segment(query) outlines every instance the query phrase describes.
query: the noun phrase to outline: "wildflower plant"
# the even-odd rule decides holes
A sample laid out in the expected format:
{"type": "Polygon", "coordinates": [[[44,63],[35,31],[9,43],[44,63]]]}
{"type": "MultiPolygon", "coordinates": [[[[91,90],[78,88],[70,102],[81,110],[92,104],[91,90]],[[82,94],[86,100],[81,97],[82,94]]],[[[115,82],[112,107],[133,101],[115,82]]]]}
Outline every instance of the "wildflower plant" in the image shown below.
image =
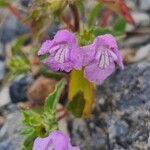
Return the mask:
{"type": "MultiPolygon", "coordinates": [[[[89,118],[92,112],[95,95],[96,85],[102,85],[109,76],[114,73],[117,67],[124,68],[122,57],[119,51],[119,48],[117,42],[125,36],[124,31],[125,31],[126,23],[134,24],[134,21],[124,0],[96,0],[90,13],[85,10],[86,0],[42,0],[33,0],[29,8],[26,19],[23,18],[24,22],[28,25],[30,30],[31,30],[33,43],[34,46],[40,44],[39,49],[36,53],[39,57],[44,58],[42,61],[47,68],[48,72],[53,72],[59,74],[66,74],[58,82],[56,86],[55,91],[46,98],[44,106],[39,108],[34,108],[33,110],[23,111],[23,126],[22,133],[24,136],[23,149],[28,150],[32,149],[35,150],[79,150],[79,147],[75,147],[71,145],[71,142],[69,137],[58,130],[58,121],[56,118],[56,106],[63,90],[66,84],[68,85],[68,99],[67,104],[63,107],[75,117],[84,119],[89,118]],[[56,21],[60,22],[63,27],[61,27],[52,39],[44,40],[47,35],[48,30],[52,22],[56,21]],[[72,20],[67,16],[65,12],[68,7],[72,14],[72,20]],[[115,15],[113,14],[117,14],[115,21],[109,25],[109,18],[115,15]]],[[[20,21],[21,15],[17,13],[19,12],[16,7],[11,7],[9,0],[7,0],[6,6],[20,21]]],[[[0,0],[0,4],[4,6],[3,0],[0,0]]],[[[25,66],[24,71],[31,69],[25,66]]],[[[14,62],[13,60],[10,65],[11,67],[14,62]]],[[[17,72],[20,67],[14,71],[17,72]]]]}

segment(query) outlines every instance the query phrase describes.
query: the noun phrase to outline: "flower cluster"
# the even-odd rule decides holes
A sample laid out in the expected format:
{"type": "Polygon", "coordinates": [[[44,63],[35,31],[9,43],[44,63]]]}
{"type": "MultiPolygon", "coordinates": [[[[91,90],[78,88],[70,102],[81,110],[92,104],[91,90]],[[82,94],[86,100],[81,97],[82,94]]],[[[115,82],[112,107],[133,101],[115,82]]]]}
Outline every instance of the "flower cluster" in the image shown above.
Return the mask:
{"type": "Polygon", "coordinates": [[[96,38],[92,44],[81,47],[78,47],[78,46],[75,35],[72,33],[66,30],[60,30],[62,31],[58,31],[53,40],[48,40],[43,43],[39,51],[38,50],[38,55],[42,55],[47,54],[48,58],[45,63],[46,63],[51,70],[56,71],[62,71],[69,72],[73,69],[81,70],[82,68],[84,71],[84,76],[90,81],[96,84],[102,84],[104,80],[114,72],[117,63],[123,70],[124,67],[122,62],[122,58],[119,52],[117,44],[115,38],[111,35],[109,34],[103,35],[96,37],[96,38]]]}
{"type": "Polygon", "coordinates": [[[51,133],[50,134],[48,137],[44,138],[38,138],[34,141],[33,150],[80,150],[80,148],[79,147],[75,147],[71,145],[70,140],[70,138],[62,133],[63,132],[57,131],[55,131],[51,133]]]}

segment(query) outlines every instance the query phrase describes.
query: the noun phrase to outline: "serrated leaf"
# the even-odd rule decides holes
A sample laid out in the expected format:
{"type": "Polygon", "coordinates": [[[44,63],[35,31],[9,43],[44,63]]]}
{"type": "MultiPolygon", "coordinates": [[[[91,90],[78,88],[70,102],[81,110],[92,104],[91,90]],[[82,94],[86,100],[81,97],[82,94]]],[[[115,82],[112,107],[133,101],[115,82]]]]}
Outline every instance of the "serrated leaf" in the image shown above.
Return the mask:
{"type": "Polygon", "coordinates": [[[88,18],[88,27],[91,27],[93,24],[95,20],[98,15],[98,12],[99,14],[101,7],[102,9],[102,5],[99,3],[97,3],[93,8],[90,13],[89,17],[88,18]]]}
{"type": "Polygon", "coordinates": [[[31,127],[35,126],[39,126],[41,123],[40,124],[41,116],[39,114],[33,111],[24,111],[23,114],[23,123],[26,125],[33,126],[31,127]]]}
{"type": "Polygon", "coordinates": [[[55,130],[58,130],[58,124],[56,119],[56,115],[55,114],[57,113],[53,112],[52,113],[46,112],[48,113],[44,112],[42,122],[43,125],[47,134],[55,130]]]}
{"type": "Polygon", "coordinates": [[[125,31],[126,27],[126,21],[122,18],[119,17],[116,22],[113,28],[113,30],[117,31],[118,32],[123,33],[125,31]]]}
{"type": "Polygon", "coordinates": [[[95,28],[97,29],[93,29],[93,34],[96,36],[107,34],[112,32],[107,28],[95,28]]]}
{"type": "Polygon", "coordinates": [[[54,112],[56,108],[56,106],[62,93],[63,88],[64,89],[66,81],[64,80],[66,79],[63,79],[57,83],[55,89],[53,93],[52,93],[46,98],[44,106],[44,112],[50,112],[50,114],[53,110],[54,112]]]}
{"type": "Polygon", "coordinates": [[[79,91],[72,99],[68,104],[67,109],[67,110],[72,113],[75,117],[82,117],[83,112],[85,105],[85,101],[83,92],[81,92],[79,91]]]}
{"type": "Polygon", "coordinates": [[[107,34],[111,34],[116,37],[124,35],[123,34],[123,33],[115,30],[111,30],[107,28],[95,28],[97,29],[93,29],[93,34],[96,36],[107,34]]]}
{"type": "Polygon", "coordinates": [[[30,134],[26,135],[26,137],[23,142],[23,150],[32,150],[34,140],[35,140],[37,136],[35,131],[31,132],[30,134]]]}
{"type": "Polygon", "coordinates": [[[85,78],[84,77],[83,71],[81,71],[73,70],[71,73],[69,83],[69,94],[68,96],[69,100],[73,100],[73,98],[77,93],[81,91],[83,93],[85,101],[85,105],[82,116],[84,118],[89,118],[91,114],[92,110],[92,107],[94,99],[94,94],[95,88],[94,90],[94,85],[85,78]]]}

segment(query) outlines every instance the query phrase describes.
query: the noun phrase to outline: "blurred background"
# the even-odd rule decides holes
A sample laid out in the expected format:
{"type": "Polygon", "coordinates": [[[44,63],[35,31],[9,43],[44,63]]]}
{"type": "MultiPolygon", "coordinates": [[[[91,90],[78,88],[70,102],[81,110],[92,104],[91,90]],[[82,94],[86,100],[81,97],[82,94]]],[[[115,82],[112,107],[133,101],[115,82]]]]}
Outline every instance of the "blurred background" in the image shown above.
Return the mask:
{"type": "MultiPolygon", "coordinates": [[[[70,133],[73,143],[80,146],[84,150],[146,150],[150,149],[150,0],[125,0],[126,4],[130,10],[130,14],[133,18],[134,22],[133,24],[131,19],[127,22],[131,22],[126,25],[124,34],[120,37],[119,47],[124,60],[125,70],[120,72],[118,69],[102,86],[97,88],[95,104],[91,119],[85,120],[77,119],[73,120],[71,117],[63,118],[61,126],[66,132],[70,133]]],[[[32,101],[39,104],[46,95],[53,90],[57,80],[62,76],[60,75],[51,73],[47,74],[43,71],[51,79],[41,76],[39,58],[35,54],[43,40],[52,38],[59,29],[66,28],[64,25],[68,21],[63,18],[64,22],[60,23],[57,19],[53,22],[50,15],[47,17],[44,10],[38,6],[31,6],[31,0],[14,0],[10,1],[0,0],[0,150],[21,150],[21,137],[20,133],[21,123],[21,117],[20,108],[23,109],[30,107],[32,101]],[[41,14],[38,11],[40,10],[41,14]]],[[[90,9],[95,5],[96,1],[86,0],[85,10],[85,14],[88,14],[90,9]]],[[[95,26],[101,24],[101,27],[104,27],[106,22],[99,22],[100,14],[95,21],[95,26]]],[[[115,15],[107,21],[109,27],[111,27],[111,22],[115,19],[115,15]]],[[[73,20],[66,9],[65,15],[70,19],[67,20],[73,20]]],[[[109,12],[105,13],[105,7],[102,11],[106,19],[109,12]]],[[[80,19],[84,22],[84,17],[80,19]]]]}

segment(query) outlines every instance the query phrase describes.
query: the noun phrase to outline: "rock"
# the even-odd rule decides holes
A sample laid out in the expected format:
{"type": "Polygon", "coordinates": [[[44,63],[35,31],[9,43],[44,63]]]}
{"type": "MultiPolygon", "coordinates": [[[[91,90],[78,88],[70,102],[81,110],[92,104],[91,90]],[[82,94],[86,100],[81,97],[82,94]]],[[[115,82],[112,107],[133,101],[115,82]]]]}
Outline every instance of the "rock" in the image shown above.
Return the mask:
{"type": "Polygon", "coordinates": [[[104,131],[97,126],[93,123],[91,122],[87,122],[87,123],[84,121],[79,119],[75,119],[69,126],[69,128],[71,131],[72,140],[73,144],[78,145],[79,145],[82,150],[88,150],[95,149],[97,150],[102,149],[102,150],[107,148],[107,135],[104,134],[104,131]]]}
{"type": "Polygon", "coordinates": [[[140,9],[144,11],[150,11],[150,1],[148,0],[140,0],[140,9]]]}
{"type": "Polygon", "coordinates": [[[0,116],[0,129],[2,127],[5,121],[5,118],[2,116],[0,116]]]}
{"type": "Polygon", "coordinates": [[[34,103],[36,104],[40,104],[40,105],[44,103],[45,98],[51,93],[54,91],[56,83],[56,80],[43,77],[44,76],[40,76],[40,78],[39,76],[28,89],[28,99],[34,103]]]}
{"type": "Polygon", "coordinates": [[[20,150],[21,148],[21,141],[22,139],[20,133],[21,125],[20,127],[21,121],[20,123],[21,117],[21,115],[19,111],[17,111],[13,113],[8,115],[7,118],[7,119],[4,125],[0,130],[0,150],[20,150]]]}
{"type": "Polygon", "coordinates": [[[133,61],[131,62],[135,62],[143,60],[150,59],[150,44],[148,44],[146,45],[139,48],[139,49],[133,58],[133,61]]]}
{"type": "Polygon", "coordinates": [[[0,60],[0,81],[3,80],[5,73],[5,65],[4,61],[0,60]]]}
{"type": "Polygon", "coordinates": [[[148,44],[146,45],[141,47],[137,50],[133,49],[128,49],[130,48],[122,50],[121,49],[121,53],[123,57],[123,59],[126,64],[138,62],[144,60],[150,60],[150,44],[148,44]]]}
{"type": "Polygon", "coordinates": [[[27,91],[28,87],[31,83],[32,82],[32,78],[28,76],[28,77],[26,76],[24,77],[20,77],[22,78],[18,79],[11,84],[9,89],[9,93],[11,98],[12,103],[15,103],[27,101],[27,91]]]}
{"type": "Polygon", "coordinates": [[[12,15],[8,15],[5,20],[5,21],[0,29],[0,41],[5,44],[13,40],[18,36],[28,32],[28,28],[20,23],[18,21],[15,16],[12,15]]]}
{"type": "Polygon", "coordinates": [[[11,99],[9,93],[9,85],[5,85],[0,91],[0,107],[4,106],[11,102],[11,99]]]}
{"type": "Polygon", "coordinates": [[[145,26],[149,27],[150,25],[150,15],[144,12],[134,12],[133,11],[132,16],[135,21],[135,24],[138,26],[147,27],[145,26]]]}
{"type": "Polygon", "coordinates": [[[25,7],[28,7],[31,0],[20,0],[21,5],[25,7]]]}
{"type": "Polygon", "coordinates": [[[52,23],[52,24],[48,31],[48,34],[51,39],[53,39],[55,35],[59,29],[60,25],[58,22],[56,22],[52,23]]]}
{"type": "Polygon", "coordinates": [[[148,43],[149,43],[150,37],[150,36],[146,34],[144,35],[138,35],[140,36],[135,35],[127,38],[127,40],[126,38],[124,42],[119,45],[122,47],[129,48],[133,47],[131,48],[135,47],[137,48],[138,47],[139,49],[139,46],[144,45],[148,43]]]}
{"type": "Polygon", "coordinates": [[[97,92],[97,99],[95,107],[93,111],[92,117],[88,120],[83,121],[69,120],[69,127],[72,138],[73,143],[80,146],[82,150],[92,150],[90,149],[98,150],[102,149],[103,150],[134,150],[138,149],[143,150],[148,150],[150,143],[149,145],[150,117],[150,79],[149,81],[150,73],[150,62],[141,62],[141,63],[128,66],[122,71],[116,71],[102,86],[98,87],[97,92]]]}
{"type": "Polygon", "coordinates": [[[4,54],[3,47],[3,45],[0,41],[0,56],[1,58],[4,54]]]}

